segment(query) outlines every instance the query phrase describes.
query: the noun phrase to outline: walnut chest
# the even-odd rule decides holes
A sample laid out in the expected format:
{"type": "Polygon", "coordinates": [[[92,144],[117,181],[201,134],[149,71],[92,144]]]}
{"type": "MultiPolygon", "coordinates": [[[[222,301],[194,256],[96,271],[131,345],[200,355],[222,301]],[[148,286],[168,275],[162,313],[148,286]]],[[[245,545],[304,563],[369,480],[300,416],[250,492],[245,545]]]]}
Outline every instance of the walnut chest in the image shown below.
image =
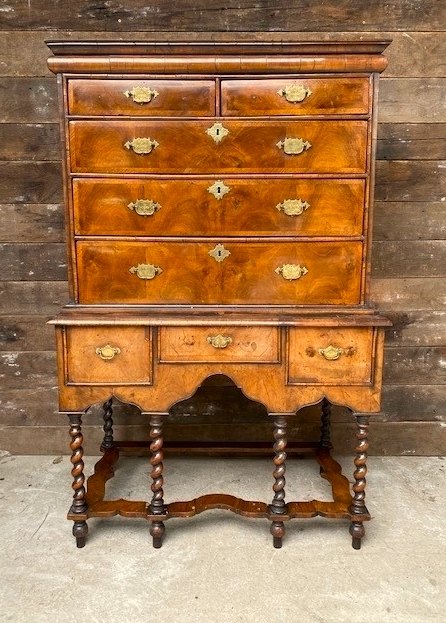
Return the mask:
{"type": "Polygon", "coordinates": [[[359,548],[369,514],[364,504],[368,417],[380,411],[384,327],[388,324],[369,304],[370,245],[376,136],[378,75],[387,65],[382,53],[388,42],[358,41],[347,43],[175,43],[55,41],[48,44],[54,55],[47,62],[59,81],[71,301],[53,322],[57,333],[60,410],[70,418],[74,500],[69,514],[78,546],[85,545],[88,517],[118,515],[147,518],[155,547],[161,546],[166,518],[193,515],[209,508],[227,508],[245,516],[269,518],[275,547],[281,546],[285,522],[295,517],[321,516],[350,519],[354,548],[359,548]],[[272,418],[273,492],[272,502],[245,501],[220,493],[185,502],[163,503],[163,422],[174,404],[193,394],[203,381],[214,375],[225,375],[251,399],[262,403],[272,418]],[[104,485],[125,442],[113,437],[113,398],[136,405],[149,418],[153,497],[144,502],[104,499],[104,485]],[[286,418],[304,406],[321,402],[321,439],[309,443],[333,489],[334,502],[287,502],[285,476],[286,418]],[[330,403],[349,407],[357,421],[353,493],[330,454],[330,403]],[[81,417],[88,406],[104,402],[104,456],[86,488],[83,471],[81,417]]]}

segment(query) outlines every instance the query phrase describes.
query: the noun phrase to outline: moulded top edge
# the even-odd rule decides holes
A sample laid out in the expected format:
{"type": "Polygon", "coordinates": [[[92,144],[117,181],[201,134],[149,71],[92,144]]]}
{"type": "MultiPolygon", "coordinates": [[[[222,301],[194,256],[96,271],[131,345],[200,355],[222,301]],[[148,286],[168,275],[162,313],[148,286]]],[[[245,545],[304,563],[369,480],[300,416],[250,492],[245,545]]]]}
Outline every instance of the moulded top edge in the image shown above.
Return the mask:
{"type": "Polygon", "coordinates": [[[96,56],[111,55],[118,56],[171,55],[193,55],[216,54],[222,55],[247,54],[294,54],[301,55],[324,54],[379,54],[383,52],[392,40],[319,41],[301,41],[295,42],[285,41],[227,42],[205,41],[158,42],[144,41],[99,41],[85,40],[81,41],[61,40],[51,40],[45,42],[55,56],[96,56]]]}

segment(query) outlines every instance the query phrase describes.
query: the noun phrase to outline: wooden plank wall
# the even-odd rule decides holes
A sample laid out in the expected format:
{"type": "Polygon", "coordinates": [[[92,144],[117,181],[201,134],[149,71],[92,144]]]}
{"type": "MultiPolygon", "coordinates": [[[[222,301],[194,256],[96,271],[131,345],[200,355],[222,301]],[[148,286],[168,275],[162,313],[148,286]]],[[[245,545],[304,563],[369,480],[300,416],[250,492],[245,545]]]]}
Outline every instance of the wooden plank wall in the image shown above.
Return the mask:
{"type": "MultiPolygon", "coordinates": [[[[57,413],[53,332],[44,322],[67,301],[66,272],[55,78],[46,69],[47,50],[44,39],[135,39],[256,39],[261,31],[269,31],[269,39],[347,39],[353,37],[394,39],[388,51],[390,63],[381,84],[374,248],[373,299],[394,320],[394,327],[388,331],[385,361],[384,415],[372,426],[373,452],[377,454],[438,454],[445,451],[446,379],[446,107],[446,0],[328,0],[324,3],[299,0],[252,1],[242,0],[151,0],[92,2],[88,0],[5,0],[0,9],[0,241],[1,245],[0,302],[0,362],[1,366],[0,447],[18,453],[61,453],[66,451],[66,426],[57,413]]],[[[206,412],[206,416],[191,418],[181,430],[174,422],[171,435],[231,436],[242,434],[248,439],[269,435],[268,425],[255,409],[242,408],[243,419],[235,406],[223,408],[205,401],[188,410],[192,413],[206,412]]],[[[345,411],[336,411],[335,437],[342,451],[348,449],[351,424],[345,411]]],[[[315,427],[314,413],[307,412],[291,426],[294,435],[307,433],[315,427]]],[[[146,435],[146,426],[135,413],[125,416],[132,437],[146,435]]],[[[100,438],[94,413],[88,421],[91,444],[100,438]]],[[[118,433],[125,417],[118,419],[118,433]]]]}

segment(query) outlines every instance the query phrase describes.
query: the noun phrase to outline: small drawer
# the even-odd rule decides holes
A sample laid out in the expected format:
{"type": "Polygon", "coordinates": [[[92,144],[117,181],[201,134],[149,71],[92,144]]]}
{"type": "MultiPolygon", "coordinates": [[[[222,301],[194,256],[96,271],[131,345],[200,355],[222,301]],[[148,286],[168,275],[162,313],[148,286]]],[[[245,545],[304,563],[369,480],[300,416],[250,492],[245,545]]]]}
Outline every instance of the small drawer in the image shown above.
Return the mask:
{"type": "Polygon", "coordinates": [[[78,385],[122,385],[135,384],[152,385],[152,352],[150,330],[143,327],[72,327],[67,329],[65,342],[66,362],[66,374],[67,384],[78,385]]]}
{"type": "Polygon", "coordinates": [[[280,361],[279,336],[278,329],[269,327],[238,327],[218,326],[216,327],[162,327],[159,332],[159,352],[160,362],[169,363],[218,363],[222,362],[233,363],[276,363],[280,361]]]}
{"type": "Polygon", "coordinates": [[[372,381],[373,359],[375,334],[373,328],[293,328],[289,330],[288,347],[288,384],[293,385],[303,384],[318,385],[370,385],[372,381]]]}
{"type": "Polygon", "coordinates": [[[68,85],[68,102],[69,114],[85,116],[100,116],[104,115],[117,116],[127,115],[132,116],[171,116],[175,117],[196,116],[213,116],[215,111],[215,83],[211,81],[183,80],[140,80],[136,78],[131,80],[109,79],[70,79],[68,85]]]}
{"type": "Polygon", "coordinates": [[[229,116],[255,116],[278,115],[300,116],[307,115],[346,115],[367,114],[369,110],[369,97],[370,83],[368,78],[289,78],[285,77],[278,79],[223,80],[221,86],[222,114],[229,116]]]}

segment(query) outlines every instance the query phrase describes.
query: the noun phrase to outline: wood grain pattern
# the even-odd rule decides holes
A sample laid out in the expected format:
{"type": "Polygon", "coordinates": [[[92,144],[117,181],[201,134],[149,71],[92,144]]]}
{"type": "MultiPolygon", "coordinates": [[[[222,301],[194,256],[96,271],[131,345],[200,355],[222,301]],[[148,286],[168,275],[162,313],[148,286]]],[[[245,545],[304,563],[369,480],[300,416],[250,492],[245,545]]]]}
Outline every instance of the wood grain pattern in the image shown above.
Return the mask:
{"type": "Polygon", "coordinates": [[[355,180],[255,179],[218,178],[202,180],[154,179],[129,178],[125,179],[73,179],[73,192],[75,233],[82,235],[190,236],[243,235],[359,236],[362,232],[365,185],[364,180],[355,180]],[[276,207],[288,199],[299,199],[309,205],[300,215],[289,216],[276,207]],[[139,199],[155,201],[159,207],[152,216],[143,216],[128,207],[139,199]],[[229,190],[219,199],[208,191],[219,180],[229,190]]]}
{"type": "Polygon", "coordinates": [[[235,173],[246,172],[267,172],[271,174],[284,172],[319,173],[365,173],[366,166],[367,123],[363,121],[301,121],[283,122],[275,120],[262,121],[224,121],[224,126],[229,132],[218,145],[206,132],[214,123],[207,121],[130,121],[71,121],[69,127],[71,154],[70,162],[72,171],[76,173],[180,173],[185,174],[217,172],[235,173]],[[298,155],[286,155],[276,144],[286,138],[300,138],[311,143],[311,147],[298,155]],[[130,149],[125,149],[125,143],[139,137],[147,137],[158,142],[158,146],[147,155],[136,154],[130,149]],[[108,159],[102,158],[105,152],[108,159]]]}
{"type": "Polygon", "coordinates": [[[0,205],[0,242],[18,243],[23,242],[30,243],[47,242],[45,243],[64,242],[64,228],[63,207],[59,204],[15,204],[14,203],[0,205]]]}
{"type": "Polygon", "coordinates": [[[358,242],[312,242],[308,243],[224,242],[224,248],[232,254],[220,263],[209,254],[221,240],[207,242],[93,242],[81,241],[77,243],[79,302],[85,304],[113,303],[138,304],[194,303],[199,304],[242,304],[248,301],[252,304],[357,304],[360,299],[360,270],[362,255],[362,244],[358,242]],[[274,271],[285,264],[303,264],[309,272],[299,279],[288,281],[274,271]],[[128,270],[141,264],[159,266],[163,272],[149,280],[139,278],[128,270]]]}

